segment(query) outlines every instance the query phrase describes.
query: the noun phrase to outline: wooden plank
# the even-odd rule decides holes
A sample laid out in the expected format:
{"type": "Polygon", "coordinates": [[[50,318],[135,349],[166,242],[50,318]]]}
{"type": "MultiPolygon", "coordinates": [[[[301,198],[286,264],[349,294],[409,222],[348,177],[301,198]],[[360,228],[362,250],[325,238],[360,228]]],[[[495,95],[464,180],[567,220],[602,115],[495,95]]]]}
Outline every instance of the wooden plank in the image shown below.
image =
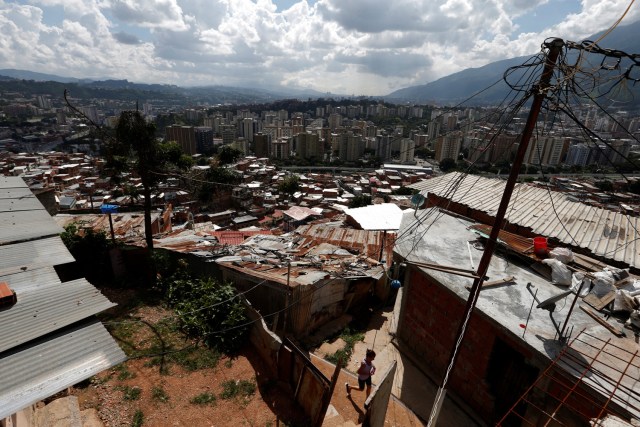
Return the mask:
{"type": "Polygon", "coordinates": [[[595,309],[600,311],[612,302],[615,298],[616,292],[612,290],[601,298],[598,297],[594,294],[590,293],[583,297],[583,301],[585,302],[595,309]]]}
{"type": "MultiPolygon", "coordinates": [[[[504,284],[508,284],[515,283],[515,277],[513,276],[508,276],[501,279],[496,280],[492,281],[487,281],[483,282],[482,287],[483,288],[495,286],[504,284]]],[[[472,286],[465,286],[466,290],[471,290],[472,286]]]]}
{"type": "Polygon", "coordinates": [[[592,318],[615,335],[619,337],[627,336],[623,330],[612,325],[604,319],[602,318],[590,308],[582,305],[579,307],[592,318]]]}

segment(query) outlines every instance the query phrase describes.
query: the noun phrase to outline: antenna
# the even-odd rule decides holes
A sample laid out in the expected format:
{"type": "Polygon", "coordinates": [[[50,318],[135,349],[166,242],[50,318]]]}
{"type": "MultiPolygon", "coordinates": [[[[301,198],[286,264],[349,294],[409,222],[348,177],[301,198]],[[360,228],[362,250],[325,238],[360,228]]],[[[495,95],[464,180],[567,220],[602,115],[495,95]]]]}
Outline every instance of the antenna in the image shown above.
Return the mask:
{"type": "MultiPolygon", "coordinates": [[[[540,308],[549,311],[549,316],[557,332],[558,336],[560,340],[564,340],[566,338],[563,336],[564,328],[563,326],[562,331],[556,321],[553,316],[554,311],[556,307],[556,303],[569,295],[573,293],[570,289],[540,302],[537,298],[537,290],[535,295],[531,288],[533,288],[532,284],[529,282],[526,287],[533,296],[535,302],[539,302],[536,308],[540,308]]],[[[565,325],[566,327],[566,320],[565,325]]]]}
{"type": "Polygon", "coordinates": [[[425,200],[425,198],[421,193],[417,193],[412,196],[411,201],[412,206],[413,204],[414,210],[414,215],[415,217],[418,208],[421,207],[425,200]]]}
{"type": "Polygon", "coordinates": [[[537,308],[548,310],[552,313],[555,309],[555,303],[559,301],[567,296],[573,292],[569,290],[549,298],[541,302],[537,305],[537,308]]]}

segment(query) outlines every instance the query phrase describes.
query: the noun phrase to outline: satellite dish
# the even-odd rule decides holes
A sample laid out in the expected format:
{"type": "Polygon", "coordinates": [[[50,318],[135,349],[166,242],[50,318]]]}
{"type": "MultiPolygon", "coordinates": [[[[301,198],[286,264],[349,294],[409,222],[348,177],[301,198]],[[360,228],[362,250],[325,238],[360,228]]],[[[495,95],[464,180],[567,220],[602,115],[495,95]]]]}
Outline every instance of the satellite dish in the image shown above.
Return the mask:
{"type": "Polygon", "coordinates": [[[424,203],[425,199],[425,198],[421,193],[417,193],[413,195],[411,199],[411,202],[415,209],[418,209],[424,203]]]}
{"type": "Polygon", "coordinates": [[[537,308],[541,308],[552,312],[555,308],[555,303],[559,301],[567,296],[573,292],[569,290],[549,298],[541,302],[537,305],[537,308]]]}

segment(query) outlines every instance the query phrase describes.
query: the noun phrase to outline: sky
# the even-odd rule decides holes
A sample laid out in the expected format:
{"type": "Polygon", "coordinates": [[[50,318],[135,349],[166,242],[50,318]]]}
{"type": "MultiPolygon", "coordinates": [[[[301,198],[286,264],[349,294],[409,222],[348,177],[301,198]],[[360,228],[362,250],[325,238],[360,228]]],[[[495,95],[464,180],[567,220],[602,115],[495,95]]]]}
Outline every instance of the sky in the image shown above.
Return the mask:
{"type": "MultiPolygon", "coordinates": [[[[349,95],[385,95],[397,89],[426,83],[467,68],[478,67],[497,60],[537,53],[543,40],[553,36],[576,42],[608,28],[621,17],[632,0],[269,0],[0,0],[0,68],[14,68],[79,78],[124,79],[134,82],[173,84],[181,86],[219,85],[249,87],[311,89],[326,93],[349,95]]],[[[640,3],[631,7],[621,24],[628,24],[640,19],[640,3]]]]}

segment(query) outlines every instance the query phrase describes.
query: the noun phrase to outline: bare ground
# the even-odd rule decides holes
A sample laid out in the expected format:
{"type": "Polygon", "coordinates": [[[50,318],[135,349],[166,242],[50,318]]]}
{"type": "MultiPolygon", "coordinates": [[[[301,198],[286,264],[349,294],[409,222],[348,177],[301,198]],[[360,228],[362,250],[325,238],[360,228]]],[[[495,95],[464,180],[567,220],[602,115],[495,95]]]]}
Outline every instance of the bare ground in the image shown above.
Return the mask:
{"type": "Polygon", "coordinates": [[[140,303],[140,293],[129,290],[102,290],[113,301],[121,303],[105,323],[124,350],[131,357],[129,361],[102,373],[72,389],[72,393],[77,395],[82,409],[95,408],[106,427],[133,426],[140,418],[145,426],[276,426],[278,421],[288,425],[305,425],[302,410],[288,397],[292,394],[286,386],[268,379],[262,361],[248,344],[237,355],[222,355],[185,338],[177,329],[173,312],[159,304],[140,303]]]}

